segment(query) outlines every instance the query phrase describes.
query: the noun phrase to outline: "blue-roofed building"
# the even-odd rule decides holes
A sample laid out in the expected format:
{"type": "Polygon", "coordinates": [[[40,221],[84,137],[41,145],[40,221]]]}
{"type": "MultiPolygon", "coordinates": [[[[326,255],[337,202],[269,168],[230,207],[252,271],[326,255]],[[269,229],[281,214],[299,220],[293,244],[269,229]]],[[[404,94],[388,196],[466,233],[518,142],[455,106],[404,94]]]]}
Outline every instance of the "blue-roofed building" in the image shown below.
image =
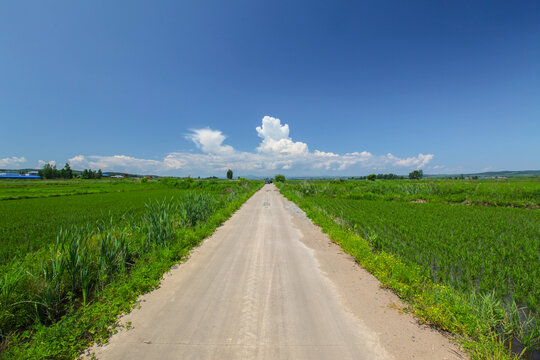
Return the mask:
{"type": "Polygon", "coordinates": [[[24,175],[17,173],[0,173],[0,179],[41,179],[41,177],[37,175],[31,174],[22,174],[24,175]]]}

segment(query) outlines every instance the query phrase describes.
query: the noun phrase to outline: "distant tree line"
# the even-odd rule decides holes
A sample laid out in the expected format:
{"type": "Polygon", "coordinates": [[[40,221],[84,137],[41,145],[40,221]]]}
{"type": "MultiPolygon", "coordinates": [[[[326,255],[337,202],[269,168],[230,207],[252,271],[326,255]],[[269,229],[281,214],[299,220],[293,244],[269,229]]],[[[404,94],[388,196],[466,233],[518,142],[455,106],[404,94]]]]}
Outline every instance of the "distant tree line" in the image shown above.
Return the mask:
{"type": "Polygon", "coordinates": [[[102,178],[103,174],[101,169],[97,170],[99,171],[94,171],[91,169],[84,169],[82,173],[81,172],[81,177],[84,179],[98,179],[102,178]]]}
{"type": "Polygon", "coordinates": [[[465,179],[474,180],[478,180],[480,176],[474,175],[466,177],[462,174],[458,176],[453,176],[445,177],[445,179],[463,180],[465,179]]]}
{"type": "Polygon", "coordinates": [[[44,165],[43,169],[39,170],[38,173],[39,176],[44,179],[56,179],[60,178],[69,179],[73,178],[73,172],[69,164],[70,163],[66,163],[63,169],[57,169],[56,165],[52,165],[48,163],[44,165]]]}
{"type": "MultiPolygon", "coordinates": [[[[38,174],[41,178],[46,179],[70,179],[74,178],[74,173],[68,162],[65,165],[63,169],[57,169],[56,165],[52,165],[48,163],[43,166],[43,169],[38,170],[38,174]]],[[[90,169],[85,169],[80,176],[84,179],[98,179],[102,178],[103,174],[101,169],[94,171],[90,169]]]]}
{"type": "Polygon", "coordinates": [[[388,174],[371,174],[367,176],[353,177],[352,179],[368,180],[373,181],[377,179],[386,180],[398,180],[405,179],[405,176],[401,176],[391,173],[388,174]]]}

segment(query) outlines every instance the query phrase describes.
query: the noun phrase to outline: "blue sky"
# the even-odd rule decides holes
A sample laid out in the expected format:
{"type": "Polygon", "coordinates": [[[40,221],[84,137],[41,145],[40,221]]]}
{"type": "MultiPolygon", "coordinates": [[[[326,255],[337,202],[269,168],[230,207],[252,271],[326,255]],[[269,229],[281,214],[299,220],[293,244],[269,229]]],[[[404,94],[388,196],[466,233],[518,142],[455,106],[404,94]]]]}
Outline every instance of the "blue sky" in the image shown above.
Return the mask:
{"type": "Polygon", "coordinates": [[[374,172],[406,173],[420,167],[427,173],[453,173],[540,168],[540,4],[536,1],[225,1],[95,2],[15,1],[0,3],[0,168],[36,167],[52,160],[61,167],[68,160],[73,167],[185,176],[223,176],[229,166],[238,175],[364,175],[374,172]]]}

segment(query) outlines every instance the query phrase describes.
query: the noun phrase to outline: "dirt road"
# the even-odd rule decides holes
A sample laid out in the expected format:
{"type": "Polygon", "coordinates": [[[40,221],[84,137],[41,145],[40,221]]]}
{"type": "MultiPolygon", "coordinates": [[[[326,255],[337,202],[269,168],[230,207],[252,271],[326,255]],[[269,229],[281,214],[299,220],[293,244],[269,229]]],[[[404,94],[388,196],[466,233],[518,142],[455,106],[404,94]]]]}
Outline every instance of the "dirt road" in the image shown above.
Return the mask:
{"type": "Polygon", "coordinates": [[[122,330],[111,338],[107,345],[90,349],[98,359],[391,359],[458,359],[463,358],[456,346],[440,333],[418,325],[412,317],[399,311],[402,305],[397,297],[388,291],[380,289],[377,280],[359,266],[304,216],[296,206],[283,198],[274,185],[265,185],[232,217],[198,248],[193,251],[190,259],[166,274],[160,288],[140,299],[141,307],[121,319],[123,323],[131,322],[130,330],[122,330]]]}

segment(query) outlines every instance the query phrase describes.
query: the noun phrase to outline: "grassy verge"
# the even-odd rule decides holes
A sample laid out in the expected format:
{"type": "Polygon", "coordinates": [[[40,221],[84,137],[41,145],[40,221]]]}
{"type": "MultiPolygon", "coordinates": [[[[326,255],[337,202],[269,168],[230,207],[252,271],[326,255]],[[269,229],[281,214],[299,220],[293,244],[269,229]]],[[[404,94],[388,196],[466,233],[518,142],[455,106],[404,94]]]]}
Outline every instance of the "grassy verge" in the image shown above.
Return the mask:
{"type": "MultiPolygon", "coordinates": [[[[189,191],[181,202],[168,201],[149,203],[141,221],[129,222],[120,227],[103,227],[91,232],[70,231],[59,234],[56,245],[51,246],[49,256],[42,260],[40,269],[25,270],[27,276],[7,276],[0,284],[4,298],[0,298],[1,319],[5,328],[17,328],[17,323],[9,323],[21,315],[33,321],[31,326],[4,334],[4,348],[2,359],[73,359],[95,341],[105,341],[113,331],[118,316],[128,311],[133,307],[138,296],[157,287],[163,274],[173,265],[184,259],[191,249],[208,236],[248,199],[263,184],[244,182],[239,188],[223,197],[215,198],[201,192],[189,191]],[[8,298],[12,289],[29,290],[35,296],[23,302],[8,298]],[[14,307],[19,307],[20,312],[14,311],[14,307]]],[[[15,295],[23,296],[19,290],[15,295]]]]}
{"type": "MultiPolygon", "coordinates": [[[[509,329],[517,323],[507,318],[507,313],[498,301],[488,294],[475,297],[444,285],[435,283],[423,275],[420,267],[410,263],[406,263],[393,254],[373,248],[368,241],[360,236],[349,227],[337,223],[320,207],[309,199],[297,196],[295,190],[278,184],[284,196],[298,204],[315,223],[360,264],[378,278],[384,286],[388,287],[408,303],[408,310],[412,312],[422,321],[457,335],[457,340],[466,350],[472,359],[511,359],[520,357],[511,351],[512,337],[505,334],[512,334],[515,329],[509,329]]],[[[521,353],[526,358],[532,354],[521,353]]]]}

